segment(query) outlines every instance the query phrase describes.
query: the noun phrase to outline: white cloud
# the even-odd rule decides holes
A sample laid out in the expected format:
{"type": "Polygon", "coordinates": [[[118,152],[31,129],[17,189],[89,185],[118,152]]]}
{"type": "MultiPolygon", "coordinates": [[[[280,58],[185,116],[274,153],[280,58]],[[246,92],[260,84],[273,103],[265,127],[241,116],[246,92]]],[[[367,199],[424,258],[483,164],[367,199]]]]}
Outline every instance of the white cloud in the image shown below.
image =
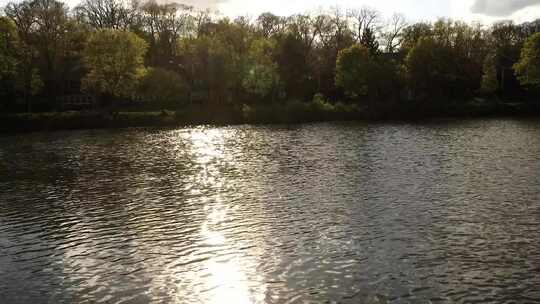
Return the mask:
{"type": "Polygon", "coordinates": [[[218,8],[219,4],[227,2],[227,0],[162,0],[162,2],[174,2],[184,4],[198,8],[204,9],[209,8],[215,9],[218,8]]]}
{"type": "Polygon", "coordinates": [[[540,17],[540,6],[534,6],[535,2],[540,4],[540,0],[402,0],[398,1],[390,0],[273,0],[269,1],[239,0],[228,0],[218,5],[221,12],[228,16],[241,15],[247,15],[256,16],[263,12],[269,11],[279,15],[288,15],[296,13],[311,12],[321,7],[326,8],[337,5],[343,8],[356,8],[364,6],[372,7],[382,12],[386,17],[396,13],[403,13],[409,20],[414,21],[422,20],[431,21],[444,17],[470,22],[477,21],[488,24],[503,19],[509,19],[519,22],[530,21],[540,17]]]}
{"type": "Polygon", "coordinates": [[[525,8],[535,5],[540,4],[540,0],[476,0],[474,4],[471,8],[471,11],[474,13],[498,17],[505,17],[510,16],[519,11],[525,8]]]}
{"type": "Polygon", "coordinates": [[[408,17],[415,20],[430,20],[447,15],[451,5],[449,0],[442,0],[438,1],[428,0],[402,0],[398,1],[388,0],[277,0],[265,1],[243,0],[228,0],[218,6],[225,15],[257,15],[263,12],[269,11],[279,15],[288,15],[298,13],[311,12],[316,11],[321,8],[327,8],[335,6],[343,8],[358,8],[366,6],[379,10],[388,17],[394,13],[403,13],[408,17]]]}
{"type": "MultiPolygon", "coordinates": [[[[440,17],[447,17],[467,21],[478,21],[488,24],[501,19],[510,19],[518,22],[531,21],[540,17],[540,0],[398,0],[273,0],[157,0],[161,1],[173,1],[190,5],[200,8],[210,8],[217,9],[226,16],[249,15],[254,17],[263,12],[269,11],[281,15],[286,15],[316,11],[320,8],[328,8],[335,5],[345,8],[357,8],[367,6],[380,10],[384,16],[389,16],[395,13],[402,13],[411,21],[425,20],[430,21],[435,20],[440,17]]],[[[63,0],[72,8],[81,0],[63,0]]],[[[11,0],[0,0],[0,5],[5,4],[11,0]]]]}

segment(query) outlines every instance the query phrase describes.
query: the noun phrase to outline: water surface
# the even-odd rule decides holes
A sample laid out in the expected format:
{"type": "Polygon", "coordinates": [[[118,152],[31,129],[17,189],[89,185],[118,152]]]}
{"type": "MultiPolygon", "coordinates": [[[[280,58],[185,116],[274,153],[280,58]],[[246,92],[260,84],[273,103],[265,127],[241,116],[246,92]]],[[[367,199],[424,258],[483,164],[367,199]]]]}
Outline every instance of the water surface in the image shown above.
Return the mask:
{"type": "Polygon", "coordinates": [[[146,130],[142,129],[44,133],[0,137],[0,295],[2,303],[315,303],[540,303],[540,120],[470,120],[416,124],[398,123],[375,124],[335,123],[290,126],[197,127],[174,130],[146,130]]]}

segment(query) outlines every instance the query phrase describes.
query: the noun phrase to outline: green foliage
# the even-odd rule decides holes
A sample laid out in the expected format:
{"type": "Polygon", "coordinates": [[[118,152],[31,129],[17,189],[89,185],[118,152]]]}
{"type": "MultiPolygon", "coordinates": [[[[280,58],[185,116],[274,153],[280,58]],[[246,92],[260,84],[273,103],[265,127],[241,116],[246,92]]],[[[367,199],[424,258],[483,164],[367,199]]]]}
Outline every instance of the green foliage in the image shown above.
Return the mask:
{"type": "Polygon", "coordinates": [[[138,90],[147,100],[152,100],[154,104],[158,104],[170,108],[176,108],[181,104],[185,103],[187,99],[188,88],[184,80],[177,73],[159,68],[149,68],[145,76],[141,79],[138,90]]]}
{"type": "Polygon", "coordinates": [[[372,106],[378,106],[385,102],[395,99],[401,90],[400,73],[398,66],[394,60],[378,56],[378,51],[372,54],[371,50],[362,45],[355,45],[340,52],[336,64],[336,85],[344,89],[347,95],[353,99],[358,99],[364,97],[368,99],[372,106]]]}
{"type": "Polygon", "coordinates": [[[210,102],[215,103],[227,103],[232,100],[234,94],[238,89],[242,87],[242,81],[246,65],[249,40],[246,33],[239,24],[231,23],[227,20],[223,20],[216,24],[212,24],[213,28],[205,29],[201,35],[197,37],[189,37],[180,40],[177,46],[177,54],[183,63],[181,65],[188,80],[189,78],[194,90],[204,90],[208,92],[210,102]]]}
{"type": "Polygon", "coordinates": [[[306,53],[306,46],[303,40],[292,33],[287,33],[278,40],[275,58],[279,74],[279,78],[283,84],[284,90],[288,98],[295,99],[303,99],[310,98],[313,94],[310,89],[313,83],[310,78],[310,67],[308,61],[309,59],[306,53]]]}
{"type": "Polygon", "coordinates": [[[493,54],[489,54],[485,59],[483,69],[483,73],[481,87],[481,91],[486,94],[492,94],[496,92],[499,87],[499,83],[497,77],[496,60],[496,56],[493,54]]]}
{"type": "Polygon", "coordinates": [[[366,28],[363,32],[360,40],[360,44],[361,44],[368,49],[371,56],[375,56],[380,52],[379,49],[379,44],[372,29],[370,28],[366,28]]]}
{"type": "Polygon", "coordinates": [[[520,58],[518,62],[514,65],[514,69],[517,75],[519,80],[522,85],[530,85],[536,87],[540,87],[540,33],[536,33],[527,39],[522,49],[520,58]]]}
{"type": "Polygon", "coordinates": [[[407,76],[410,88],[416,93],[416,97],[421,98],[419,94],[431,96],[443,96],[450,93],[451,86],[456,76],[456,66],[453,62],[454,58],[450,47],[437,42],[434,38],[429,37],[425,37],[420,39],[416,45],[411,49],[407,56],[405,61],[407,72],[407,76]]]}
{"type": "Polygon", "coordinates": [[[35,96],[41,93],[43,89],[44,85],[42,78],[39,73],[39,69],[34,68],[28,71],[18,69],[17,74],[15,80],[15,89],[20,92],[24,92],[26,97],[35,96]]]}
{"type": "Polygon", "coordinates": [[[430,37],[432,34],[432,28],[430,24],[421,22],[420,23],[416,23],[409,26],[404,29],[402,36],[402,40],[401,47],[402,51],[406,54],[415,46],[416,46],[419,40],[425,37],[430,37]]]}
{"type": "Polygon", "coordinates": [[[9,104],[15,92],[15,86],[19,63],[19,39],[15,23],[11,20],[5,17],[0,17],[0,108],[9,104]]]}
{"type": "Polygon", "coordinates": [[[360,117],[363,113],[361,108],[354,104],[347,104],[339,102],[334,104],[330,103],[323,95],[318,93],[314,95],[312,102],[303,102],[296,100],[292,100],[285,102],[280,102],[263,104],[243,105],[242,110],[243,118],[245,122],[256,123],[284,123],[305,122],[327,120],[341,120],[356,119],[360,117]]]}
{"type": "Polygon", "coordinates": [[[218,102],[222,102],[229,98],[228,91],[238,83],[238,78],[241,73],[241,66],[239,66],[239,59],[238,54],[234,52],[233,46],[219,39],[209,39],[209,45],[207,66],[208,84],[214,101],[218,102]]]}
{"type": "Polygon", "coordinates": [[[71,47],[75,46],[69,38],[75,31],[73,27],[74,23],[68,16],[68,8],[64,3],[53,0],[26,0],[18,3],[13,2],[8,4],[4,10],[7,17],[13,21],[16,25],[20,42],[18,48],[20,56],[20,62],[22,66],[18,72],[20,77],[24,78],[27,86],[33,69],[38,69],[45,89],[45,93],[54,98],[57,93],[58,86],[60,81],[57,79],[62,79],[66,77],[62,67],[65,62],[65,58],[73,51],[71,47]]]}
{"type": "Polygon", "coordinates": [[[202,107],[217,109],[214,118],[224,111],[238,114],[243,104],[248,104],[259,113],[282,110],[305,121],[326,113],[339,113],[337,101],[346,97],[369,104],[370,112],[391,112],[402,104],[397,102],[407,96],[421,101],[432,100],[432,104],[446,105],[455,100],[468,100],[478,93],[535,97],[536,90],[522,91],[525,86],[540,86],[540,63],[538,29],[538,22],[518,25],[508,22],[499,22],[488,28],[478,25],[443,19],[430,23],[416,23],[407,27],[403,17],[394,17],[384,26],[375,11],[365,10],[345,12],[337,8],[314,15],[304,14],[282,17],[267,13],[252,22],[246,18],[221,18],[209,11],[201,12],[191,7],[173,3],[161,4],[152,0],[128,3],[117,0],[85,0],[71,13],[63,2],[52,0],[22,0],[7,5],[3,10],[5,17],[0,17],[0,94],[7,108],[22,110],[15,101],[24,100],[31,111],[33,101],[44,100],[42,110],[59,110],[57,102],[64,95],[93,94],[113,100],[139,94],[147,100],[155,100],[150,107],[176,108],[190,96],[192,101],[202,107]],[[381,51],[377,41],[383,41],[386,52],[381,51]]]}
{"type": "Polygon", "coordinates": [[[147,49],[147,43],[143,40],[133,33],[127,31],[113,30],[101,30],[93,33],[89,39],[83,53],[83,62],[88,71],[82,81],[83,89],[92,92],[117,97],[127,97],[135,90],[141,77],[145,75],[145,69],[143,63],[143,59],[147,49]]]}
{"type": "Polygon", "coordinates": [[[266,97],[279,86],[280,81],[277,64],[273,62],[272,56],[276,46],[275,42],[273,40],[262,38],[253,42],[249,52],[247,70],[242,85],[248,92],[256,95],[262,98],[266,97]]]}
{"type": "Polygon", "coordinates": [[[30,91],[30,95],[34,96],[41,92],[42,89],[44,85],[42,80],[38,73],[37,69],[33,69],[31,73],[30,81],[30,85],[29,87],[30,91]]]}
{"type": "Polygon", "coordinates": [[[377,66],[374,60],[370,54],[369,49],[361,45],[356,45],[343,50],[339,53],[336,64],[336,85],[344,89],[348,96],[354,99],[368,94],[373,89],[374,81],[376,81],[373,77],[374,73],[376,72],[377,66]]]}
{"type": "Polygon", "coordinates": [[[318,93],[314,95],[312,102],[312,106],[313,106],[315,110],[322,112],[331,112],[335,111],[335,107],[324,97],[324,95],[318,93]]]}
{"type": "Polygon", "coordinates": [[[17,56],[17,50],[19,43],[19,39],[15,23],[11,20],[5,17],[0,17],[0,80],[7,77],[11,77],[15,75],[18,61],[17,56]]]}
{"type": "Polygon", "coordinates": [[[408,53],[404,63],[407,69],[408,85],[417,99],[425,99],[430,98],[439,100],[460,99],[464,100],[479,90],[482,80],[484,59],[489,49],[482,30],[479,26],[471,26],[464,23],[441,19],[432,25],[426,24],[420,24],[411,29],[406,31],[404,44],[408,53]],[[414,45],[410,44],[415,41],[414,45]]]}

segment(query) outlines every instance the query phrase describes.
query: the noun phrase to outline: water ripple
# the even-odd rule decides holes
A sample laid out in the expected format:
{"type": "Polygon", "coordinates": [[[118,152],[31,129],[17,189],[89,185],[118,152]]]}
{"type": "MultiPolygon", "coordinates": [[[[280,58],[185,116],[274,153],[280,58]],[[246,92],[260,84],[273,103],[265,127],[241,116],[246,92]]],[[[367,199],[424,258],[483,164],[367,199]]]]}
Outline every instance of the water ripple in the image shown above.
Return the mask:
{"type": "Polygon", "coordinates": [[[174,130],[141,129],[32,134],[0,138],[0,297],[7,303],[224,303],[360,303],[540,303],[540,203],[540,123],[532,120],[476,120],[418,124],[321,124],[290,126],[199,127],[174,130]]]}

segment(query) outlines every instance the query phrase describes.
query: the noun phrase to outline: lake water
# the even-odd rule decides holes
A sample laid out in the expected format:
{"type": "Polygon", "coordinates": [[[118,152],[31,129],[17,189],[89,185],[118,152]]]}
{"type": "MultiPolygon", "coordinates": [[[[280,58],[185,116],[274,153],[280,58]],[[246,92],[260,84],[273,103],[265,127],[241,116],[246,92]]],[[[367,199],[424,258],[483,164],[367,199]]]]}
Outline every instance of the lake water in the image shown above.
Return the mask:
{"type": "Polygon", "coordinates": [[[540,120],[507,120],[495,119],[381,124],[335,123],[282,126],[197,127],[172,130],[140,129],[45,133],[0,136],[0,302],[8,303],[368,303],[540,303],[540,120]]]}

